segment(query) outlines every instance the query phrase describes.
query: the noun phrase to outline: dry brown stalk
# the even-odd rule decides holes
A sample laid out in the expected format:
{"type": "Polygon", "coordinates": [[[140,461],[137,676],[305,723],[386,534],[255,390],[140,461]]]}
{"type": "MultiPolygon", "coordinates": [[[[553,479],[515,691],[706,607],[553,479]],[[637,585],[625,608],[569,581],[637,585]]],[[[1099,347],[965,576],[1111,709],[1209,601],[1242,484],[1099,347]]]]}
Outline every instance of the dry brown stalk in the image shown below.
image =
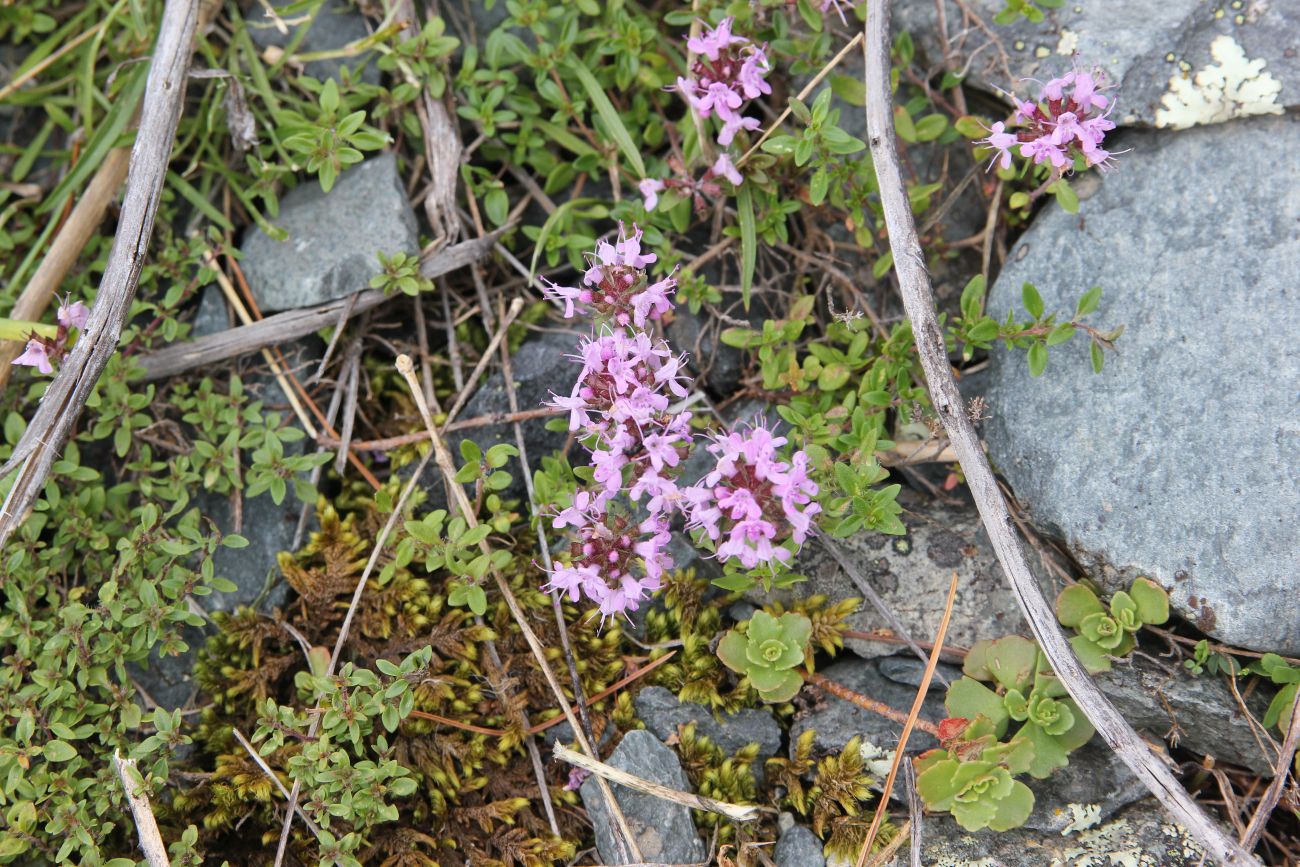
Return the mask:
{"type": "MultiPolygon", "coordinates": [[[[805,681],[839,698],[878,715],[903,725],[907,724],[909,715],[904,714],[890,706],[856,692],[818,673],[805,670],[799,670],[805,681]]],[[[914,726],[938,738],[938,729],[935,724],[923,719],[916,719],[914,726]]]]}
{"type": "Polygon", "coordinates": [[[715,813],[736,821],[749,821],[757,818],[764,809],[757,806],[731,804],[691,793],[675,790],[630,774],[607,764],[575,752],[557,742],[553,749],[555,758],[590,772],[598,777],[646,794],[691,808],[715,813]]]}

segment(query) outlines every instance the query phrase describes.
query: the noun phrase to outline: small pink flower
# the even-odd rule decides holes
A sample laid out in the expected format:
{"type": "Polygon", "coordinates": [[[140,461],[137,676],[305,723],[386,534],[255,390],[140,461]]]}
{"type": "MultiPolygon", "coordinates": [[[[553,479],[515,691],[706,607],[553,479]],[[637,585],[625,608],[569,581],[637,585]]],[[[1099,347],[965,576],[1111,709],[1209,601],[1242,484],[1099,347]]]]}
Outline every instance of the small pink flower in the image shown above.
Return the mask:
{"type": "Polygon", "coordinates": [[[1055,168],[1063,169],[1069,166],[1071,162],[1062,149],[1051,142],[1050,137],[1046,136],[1020,144],[1020,152],[1022,156],[1032,159],[1035,164],[1040,164],[1049,160],[1055,168]]]}
{"type": "Polygon", "coordinates": [[[13,360],[12,364],[20,366],[28,366],[35,367],[43,374],[49,374],[54,371],[46,344],[39,340],[34,339],[28,341],[24,352],[13,360]]]}
{"type": "Polygon", "coordinates": [[[716,176],[724,177],[733,184],[737,186],[743,184],[744,178],[734,164],[726,152],[720,154],[711,169],[712,173],[716,176]]]}
{"type": "Polygon", "coordinates": [[[1012,154],[1010,149],[1018,142],[1016,134],[1005,132],[1005,124],[999,121],[994,123],[990,130],[990,134],[987,138],[977,141],[978,144],[983,144],[997,151],[994,160],[1004,169],[1010,168],[1012,164],[1012,154]]]}
{"type": "Polygon", "coordinates": [[[718,143],[724,146],[730,146],[737,132],[742,129],[747,130],[756,130],[761,124],[757,118],[738,116],[724,120],[723,127],[718,137],[718,143]]]}
{"type": "Polygon", "coordinates": [[[665,185],[664,181],[657,179],[647,178],[640,181],[639,186],[639,190],[644,200],[644,207],[647,212],[654,210],[658,203],[660,193],[665,189],[665,185]]]}
{"type": "Polygon", "coordinates": [[[84,329],[90,313],[89,309],[79,300],[69,305],[65,302],[58,307],[57,314],[57,321],[66,328],[84,329]]]}
{"type": "Polygon", "coordinates": [[[689,38],[687,42],[688,51],[706,57],[711,61],[719,60],[721,53],[727,50],[730,46],[739,44],[743,45],[749,41],[743,37],[736,36],[731,33],[731,28],[734,21],[734,17],[726,17],[717,26],[709,30],[702,32],[700,36],[689,38]]]}

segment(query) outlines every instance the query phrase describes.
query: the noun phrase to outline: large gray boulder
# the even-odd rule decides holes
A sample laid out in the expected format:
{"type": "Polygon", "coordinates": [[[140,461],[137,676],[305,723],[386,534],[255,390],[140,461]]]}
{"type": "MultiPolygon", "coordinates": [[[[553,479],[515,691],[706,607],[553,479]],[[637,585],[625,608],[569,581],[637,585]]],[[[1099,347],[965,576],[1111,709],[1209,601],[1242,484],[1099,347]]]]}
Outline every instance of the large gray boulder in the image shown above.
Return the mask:
{"type": "Polygon", "coordinates": [[[1226,643],[1294,655],[1300,652],[1300,618],[1294,611],[1300,569],[1300,417],[1297,413],[1300,353],[1295,337],[1300,295],[1300,123],[1288,117],[1241,121],[1177,133],[1134,133],[1120,138],[1121,165],[1103,180],[1095,174],[1077,183],[1084,198],[1078,216],[1049,205],[1015,248],[990,297],[990,311],[995,317],[1020,304],[1022,282],[1035,283],[1049,310],[1072,311],[1077,297],[1093,285],[1105,289],[1095,323],[1126,328],[1100,376],[1091,372],[1084,338],[1055,349],[1043,378],[1030,378],[1022,352],[994,352],[986,433],[991,456],[1036,524],[1061,538],[1087,571],[1113,591],[1143,574],[1165,586],[1177,611],[1226,643]]]}
{"type": "Polygon", "coordinates": [[[377,253],[419,253],[416,217],[409,206],[393,153],[385,152],[343,171],[330,192],[325,194],[315,180],[307,180],[280,198],[280,215],[273,222],[288,233],[289,239],[280,243],[255,226],[247,231],[242,246],[242,268],[254,295],[263,311],[284,310],[320,304],[368,288],[369,280],[381,270],[377,253]]]}
{"type": "MultiPolygon", "coordinates": [[[[993,17],[1006,6],[1004,0],[970,0],[966,5],[989,25],[988,29],[964,25],[961,9],[947,0],[947,21],[955,53],[971,60],[969,80],[984,88],[1024,91],[1037,86],[1022,79],[1046,80],[1071,70],[1076,54],[1080,67],[1101,66],[1111,84],[1117,84],[1118,101],[1113,118],[1120,124],[1180,128],[1263,114],[1278,114],[1300,103],[1300,54],[1295,51],[1295,35],[1300,27],[1300,3],[1246,0],[1208,4],[1201,0],[1092,0],[1066,3],[1035,24],[1023,19],[1008,25],[992,25],[993,17]],[[993,33],[1000,44],[989,46],[993,33]]],[[[931,62],[940,59],[935,3],[896,3],[895,30],[908,30],[931,62]]]]}
{"type": "MultiPolygon", "coordinates": [[[[705,847],[694,826],[690,807],[612,784],[612,789],[647,864],[682,864],[704,861],[705,847]]],[[[690,792],[689,782],[676,754],[646,730],[635,730],[627,733],[607,762],[611,766],[646,780],[680,791],[690,792]]],[[[607,805],[596,781],[590,778],[581,786],[580,793],[594,829],[601,863],[614,865],[630,863],[620,858],[619,847],[614,838],[615,831],[607,805]]]]}

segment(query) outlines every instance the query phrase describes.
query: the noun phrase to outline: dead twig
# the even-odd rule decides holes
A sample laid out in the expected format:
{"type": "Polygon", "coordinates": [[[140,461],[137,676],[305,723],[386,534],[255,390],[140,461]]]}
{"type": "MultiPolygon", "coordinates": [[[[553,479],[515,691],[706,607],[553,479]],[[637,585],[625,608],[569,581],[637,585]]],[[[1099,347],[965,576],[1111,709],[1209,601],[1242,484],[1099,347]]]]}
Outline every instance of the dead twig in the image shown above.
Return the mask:
{"type": "Polygon", "coordinates": [[[148,249],[184,98],[191,47],[199,16],[199,5],[191,0],[167,0],[150,64],[139,127],[132,151],[125,196],[115,238],[85,330],[62,364],[11,457],[0,470],[0,476],[19,470],[0,512],[0,547],[7,541],[37,498],[110,357],[116,352],[124,320],[128,315],[148,249]]]}
{"type": "Polygon", "coordinates": [[[776,812],[759,806],[731,804],[691,793],[675,790],[630,774],[599,761],[575,752],[557,742],[553,749],[555,758],[585,770],[599,777],[640,792],[694,809],[715,813],[736,821],[750,821],[756,819],[763,812],[776,812]]]}
{"type": "Polygon", "coordinates": [[[142,780],[134,759],[123,758],[119,751],[115,750],[113,760],[117,774],[122,784],[140,839],[140,846],[150,867],[170,867],[166,847],[162,839],[147,795],[144,790],[142,780]]]}
{"type": "Polygon", "coordinates": [[[893,123],[889,49],[889,0],[881,0],[868,8],[864,47],[868,136],[900,289],[936,412],[959,458],[960,465],[996,553],[1024,615],[1057,676],[1103,738],[1171,813],[1207,850],[1212,858],[1224,865],[1259,865],[1259,861],[1228,835],[1195,803],[1171,772],[1154,758],[1144,743],[1091,680],[1069,646],[1030,569],[1005,502],[954,379],[936,313],[933,293],[898,163],[893,123]]]}

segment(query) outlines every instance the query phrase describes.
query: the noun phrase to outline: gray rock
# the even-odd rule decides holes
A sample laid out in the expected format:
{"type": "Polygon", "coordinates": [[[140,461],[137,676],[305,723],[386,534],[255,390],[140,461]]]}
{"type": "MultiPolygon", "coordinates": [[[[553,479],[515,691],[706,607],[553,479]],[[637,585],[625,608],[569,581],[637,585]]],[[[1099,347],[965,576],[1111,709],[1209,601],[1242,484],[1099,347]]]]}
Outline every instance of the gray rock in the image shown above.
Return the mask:
{"type": "Polygon", "coordinates": [[[742,709],[720,721],[716,719],[708,708],[691,702],[683,702],[664,687],[652,686],[642,690],[636,695],[634,702],[638,717],[645,723],[648,730],[664,742],[678,733],[678,727],[695,722],[697,733],[706,736],[729,756],[752,742],[759,745],[758,765],[779,751],[783,733],[772,714],[760,709],[742,709]]]}
{"type": "MultiPolygon", "coordinates": [[[[1212,756],[1219,762],[1243,766],[1258,774],[1273,776],[1271,760],[1262,753],[1229,687],[1222,678],[1206,674],[1195,676],[1180,668],[1171,674],[1147,659],[1135,656],[1130,663],[1114,665],[1112,671],[1096,676],[1098,685],[1130,724],[1197,754],[1212,756]]],[[[1271,687],[1261,685],[1243,700],[1256,719],[1261,719],[1273,694],[1271,687]]]]}
{"type": "MultiPolygon", "coordinates": [[[[908,511],[902,516],[908,532],[900,537],[867,532],[833,541],[887,605],[914,640],[928,641],[937,631],[952,572],[959,574],[959,587],[946,643],[967,648],[976,641],[1018,632],[1028,635],[1016,602],[1003,579],[976,510],[967,506],[948,506],[903,492],[900,498],[908,511]]],[[[793,598],[815,590],[834,600],[864,596],[820,540],[807,543],[796,561],[795,571],[810,579],[790,591],[778,592],[778,598],[793,598]]],[[[888,623],[866,599],[846,621],[852,630],[867,631],[890,628],[888,623]]],[[[857,654],[868,658],[898,654],[898,645],[849,638],[845,644],[857,654]]],[[[754,601],[764,601],[761,594],[754,594],[754,601]]]]}
{"type": "Polygon", "coordinates": [[[1070,311],[1086,287],[1102,286],[1105,294],[1092,323],[1126,328],[1101,375],[1092,374],[1082,338],[1055,349],[1042,379],[1029,378],[1023,353],[994,353],[986,434],[991,456],[1036,524],[1061,539],[1087,571],[1112,591],[1145,574],[1168,589],[1174,606],[1204,631],[1230,644],[1294,655],[1300,652],[1300,617],[1294,616],[1295,581],[1300,572],[1300,413],[1295,383],[1300,382],[1300,355],[1294,335],[1300,292],[1294,276],[1300,269],[1300,123],[1291,117],[1242,121],[1177,133],[1144,132],[1122,137],[1123,166],[1103,180],[1090,176],[1079,216],[1049,206],[1020,241],[991,294],[990,311],[995,317],[1018,305],[1024,280],[1036,284],[1049,311],[1070,311]],[[1186,183],[1187,166],[1198,166],[1195,184],[1186,183]]]}
{"type": "Polygon", "coordinates": [[[199,305],[192,323],[190,337],[195,338],[207,336],[226,330],[232,325],[226,301],[218,286],[207,286],[202,292],[199,305]]]}
{"type": "Polygon", "coordinates": [[[278,243],[256,227],[248,229],[242,245],[244,273],[262,310],[284,310],[308,306],[343,297],[368,287],[369,279],[381,270],[377,253],[418,253],[417,221],[408,204],[393,153],[387,152],[345,170],[327,195],[314,180],[305,181],[282,197],[280,217],[274,222],[289,233],[289,240],[278,243]]]}
{"type": "Polygon", "coordinates": [[[1059,834],[1076,822],[1081,812],[1096,817],[1096,821],[1105,821],[1116,812],[1146,796],[1149,792],[1144,785],[1099,737],[1094,737],[1092,741],[1069,755],[1069,766],[1042,781],[1027,776],[1022,778],[1035,795],[1034,809],[1025,825],[1027,829],[1059,834]]]}
{"type": "MultiPolygon", "coordinates": [[[[811,686],[804,693],[814,695],[819,703],[811,712],[797,717],[791,727],[789,739],[792,754],[798,738],[807,730],[815,729],[817,746],[826,751],[840,751],[854,736],[861,736],[863,747],[875,747],[881,750],[894,750],[902,731],[902,725],[811,686]]],[[[845,687],[889,706],[905,715],[909,713],[917,688],[896,683],[881,674],[878,660],[846,659],[819,671],[827,678],[845,687]]],[[[935,680],[922,707],[921,717],[935,723],[947,716],[943,703],[944,687],[935,680]]],[[[909,754],[938,746],[937,740],[924,732],[914,729],[906,746],[909,754]]],[[[951,678],[959,677],[961,672],[945,664],[946,674],[951,678]]]]}
{"type": "MultiPolygon", "coordinates": [[[[705,847],[696,830],[688,807],[613,784],[612,789],[647,863],[678,864],[705,860],[705,847]]],[[[688,780],[675,753],[646,730],[634,730],[626,734],[608,761],[610,765],[638,777],[681,791],[690,791],[688,780]]],[[[595,780],[589,779],[581,786],[580,793],[595,831],[597,848],[603,864],[627,864],[620,856],[607,805],[595,780]]]]}
{"type": "Polygon", "coordinates": [[[773,859],[778,867],[824,867],[826,861],[823,852],[823,844],[809,828],[799,825],[795,825],[781,834],[773,851],[773,859]]]}
{"type": "MultiPolygon", "coordinates": [[[[258,3],[252,6],[247,17],[248,33],[255,45],[262,50],[272,46],[286,50],[301,28],[306,27],[306,32],[296,49],[297,54],[342,49],[350,43],[368,37],[370,30],[363,15],[346,0],[326,0],[312,20],[295,26],[287,26],[287,33],[281,33],[265,10],[258,3]]],[[[374,52],[367,51],[355,57],[312,60],[303,65],[306,74],[323,81],[329,78],[338,78],[344,65],[353,70],[366,63],[359,77],[368,84],[377,85],[380,81],[380,72],[375,63],[374,52]]],[[[290,4],[291,0],[272,0],[271,6],[278,10],[290,4]]],[[[292,19],[300,16],[285,14],[285,18],[292,19]]]]}
{"type": "MultiPolygon", "coordinates": [[[[963,865],[987,867],[1043,867],[1047,865],[1082,867],[1086,865],[1121,864],[1137,867],[1195,867],[1203,863],[1204,850],[1186,830],[1172,821],[1153,798],[1134,804],[1107,821],[1080,807],[1068,831],[1052,833],[1025,827],[1002,832],[985,831],[970,833],[961,828],[949,814],[926,817],[923,827],[922,863],[929,865],[963,865]]],[[[908,852],[906,846],[888,867],[907,867],[908,852]]]]}
{"type": "MultiPolygon", "coordinates": [[[[1114,119],[1121,124],[1179,128],[1265,113],[1278,114],[1300,103],[1300,54],[1294,50],[1294,36],[1300,26],[1300,4],[1280,2],[1235,2],[1208,6],[1201,0],[1103,0],[1099,2],[1071,2],[1049,13],[1042,23],[1034,24],[1022,19],[1011,25],[993,27],[1003,46],[978,50],[989,41],[985,32],[972,28],[954,47],[964,58],[973,55],[969,79],[981,87],[1022,90],[1033,83],[1018,84],[1024,77],[1045,80],[1071,70],[1075,53],[1081,67],[1102,66],[1110,83],[1118,85],[1114,119]],[[1008,81],[1004,57],[1011,71],[1008,81]]],[[[909,30],[928,59],[939,59],[936,6],[932,3],[898,4],[894,30],[909,30]]],[[[1003,0],[971,0],[968,8],[988,21],[1005,6],[1003,0]]],[[[949,0],[947,18],[950,33],[955,34],[963,18],[956,5],[949,0]]]]}

